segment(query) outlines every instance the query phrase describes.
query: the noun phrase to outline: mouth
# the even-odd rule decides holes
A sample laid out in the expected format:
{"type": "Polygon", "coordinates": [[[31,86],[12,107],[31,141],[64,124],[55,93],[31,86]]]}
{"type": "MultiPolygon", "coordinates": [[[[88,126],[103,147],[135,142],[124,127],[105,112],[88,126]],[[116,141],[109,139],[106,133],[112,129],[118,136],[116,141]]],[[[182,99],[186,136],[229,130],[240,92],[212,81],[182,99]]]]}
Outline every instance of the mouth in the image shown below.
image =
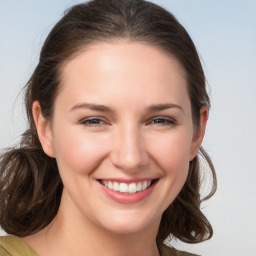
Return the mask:
{"type": "Polygon", "coordinates": [[[134,204],[144,200],[146,200],[146,198],[149,198],[159,180],[160,179],[149,179],[131,180],[127,180],[101,179],[103,180],[98,180],[99,184],[100,184],[102,189],[107,196],[113,200],[119,203],[124,204],[134,204]]]}
{"type": "Polygon", "coordinates": [[[120,193],[129,194],[133,194],[147,190],[149,188],[159,180],[157,179],[153,179],[149,180],[143,180],[141,181],[128,183],[115,181],[113,180],[100,180],[100,183],[109,189],[120,193]]]}

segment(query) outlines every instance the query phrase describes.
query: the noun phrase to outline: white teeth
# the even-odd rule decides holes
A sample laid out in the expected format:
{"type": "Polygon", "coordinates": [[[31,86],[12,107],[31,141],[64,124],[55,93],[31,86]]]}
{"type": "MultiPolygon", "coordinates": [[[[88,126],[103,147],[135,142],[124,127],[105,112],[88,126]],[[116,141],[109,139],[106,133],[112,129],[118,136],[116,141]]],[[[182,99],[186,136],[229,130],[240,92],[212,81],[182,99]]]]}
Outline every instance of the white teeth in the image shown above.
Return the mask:
{"type": "Polygon", "coordinates": [[[144,181],[142,185],[142,190],[145,190],[147,187],[147,181],[144,181]]]}
{"type": "Polygon", "coordinates": [[[118,191],[119,191],[119,183],[117,182],[113,182],[113,190],[118,191]]]}
{"type": "Polygon", "coordinates": [[[102,184],[109,188],[110,189],[123,193],[128,193],[133,194],[137,192],[145,190],[151,185],[151,181],[145,181],[134,183],[126,184],[128,183],[120,183],[116,181],[106,181],[102,180],[102,184]]]}
{"type": "Polygon", "coordinates": [[[136,191],[142,191],[142,182],[138,182],[140,183],[137,183],[136,189],[138,190],[136,191]]]}
{"type": "Polygon", "coordinates": [[[107,183],[107,187],[111,189],[113,189],[113,185],[111,181],[108,181],[107,183]]]}
{"type": "Polygon", "coordinates": [[[132,194],[132,193],[136,193],[137,192],[136,187],[136,183],[130,183],[128,187],[128,192],[132,194]]]}
{"type": "Polygon", "coordinates": [[[128,191],[128,185],[125,183],[120,183],[119,188],[119,192],[127,193],[128,191]]]}

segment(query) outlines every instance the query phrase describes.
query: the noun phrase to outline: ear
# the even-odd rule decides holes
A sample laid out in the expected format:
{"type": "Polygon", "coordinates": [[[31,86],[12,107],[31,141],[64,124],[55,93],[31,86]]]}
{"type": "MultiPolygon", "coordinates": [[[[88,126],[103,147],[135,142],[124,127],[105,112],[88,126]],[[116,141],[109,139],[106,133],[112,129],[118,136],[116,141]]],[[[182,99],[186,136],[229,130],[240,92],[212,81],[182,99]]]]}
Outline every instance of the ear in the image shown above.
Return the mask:
{"type": "Polygon", "coordinates": [[[189,161],[192,161],[196,156],[198,152],[204,137],[206,126],[208,119],[208,110],[207,106],[202,106],[200,110],[200,123],[197,129],[194,133],[194,134],[191,146],[190,155],[189,161]]]}
{"type": "Polygon", "coordinates": [[[49,121],[43,117],[40,104],[38,101],[34,101],[32,106],[32,110],[33,116],[37,131],[37,133],[43,149],[46,154],[50,157],[55,157],[54,154],[52,142],[52,136],[51,132],[50,125],[49,121]]]}

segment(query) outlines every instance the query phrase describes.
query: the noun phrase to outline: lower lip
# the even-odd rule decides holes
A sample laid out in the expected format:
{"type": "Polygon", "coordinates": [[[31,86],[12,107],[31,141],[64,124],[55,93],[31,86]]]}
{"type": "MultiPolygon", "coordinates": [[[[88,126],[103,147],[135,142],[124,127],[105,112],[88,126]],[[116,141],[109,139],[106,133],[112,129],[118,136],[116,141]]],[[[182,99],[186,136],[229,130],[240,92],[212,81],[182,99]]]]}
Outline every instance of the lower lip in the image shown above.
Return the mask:
{"type": "Polygon", "coordinates": [[[133,194],[126,193],[122,193],[117,191],[112,190],[100,183],[101,187],[104,191],[109,197],[117,202],[125,204],[133,204],[141,201],[149,196],[152,192],[154,188],[157,183],[157,181],[155,181],[150,187],[143,191],[137,192],[133,194]]]}

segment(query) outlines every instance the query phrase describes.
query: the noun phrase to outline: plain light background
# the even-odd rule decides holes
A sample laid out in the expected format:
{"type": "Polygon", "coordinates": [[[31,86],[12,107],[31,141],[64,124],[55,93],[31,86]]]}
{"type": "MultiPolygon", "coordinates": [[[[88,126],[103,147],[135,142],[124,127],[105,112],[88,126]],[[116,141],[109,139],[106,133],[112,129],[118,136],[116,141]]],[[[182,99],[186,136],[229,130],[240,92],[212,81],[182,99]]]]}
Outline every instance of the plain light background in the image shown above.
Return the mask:
{"type": "MultiPolygon", "coordinates": [[[[163,6],[173,13],[189,32],[200,54],[211,91],[212,105],[206,136],[203,144],[213,159],[218,177],[218,191],[214,197],[203,205],[205,213],[213,225],[215,233],[211,240],[197,245],[186,245],[179,242],[174,244],[179,248],[207,256],[256,256],[256,187],[255,183],[256,177],[256,116],[255,112],[256,82],[256,0],[239,0],[155,0],[154,2],[163,6]]],[[[63,11],[68,7],[81,1],[59,0],[16,0],[8,1],[0,0],[0,143],[0,148],[9,147],[19,140],[19,135],[25,130],[25,119],[21,102],[21,97],[16,98],[28,79],[37,63],[40,49],[43,42],[49,31],[62,15],[63,11]]]]}

